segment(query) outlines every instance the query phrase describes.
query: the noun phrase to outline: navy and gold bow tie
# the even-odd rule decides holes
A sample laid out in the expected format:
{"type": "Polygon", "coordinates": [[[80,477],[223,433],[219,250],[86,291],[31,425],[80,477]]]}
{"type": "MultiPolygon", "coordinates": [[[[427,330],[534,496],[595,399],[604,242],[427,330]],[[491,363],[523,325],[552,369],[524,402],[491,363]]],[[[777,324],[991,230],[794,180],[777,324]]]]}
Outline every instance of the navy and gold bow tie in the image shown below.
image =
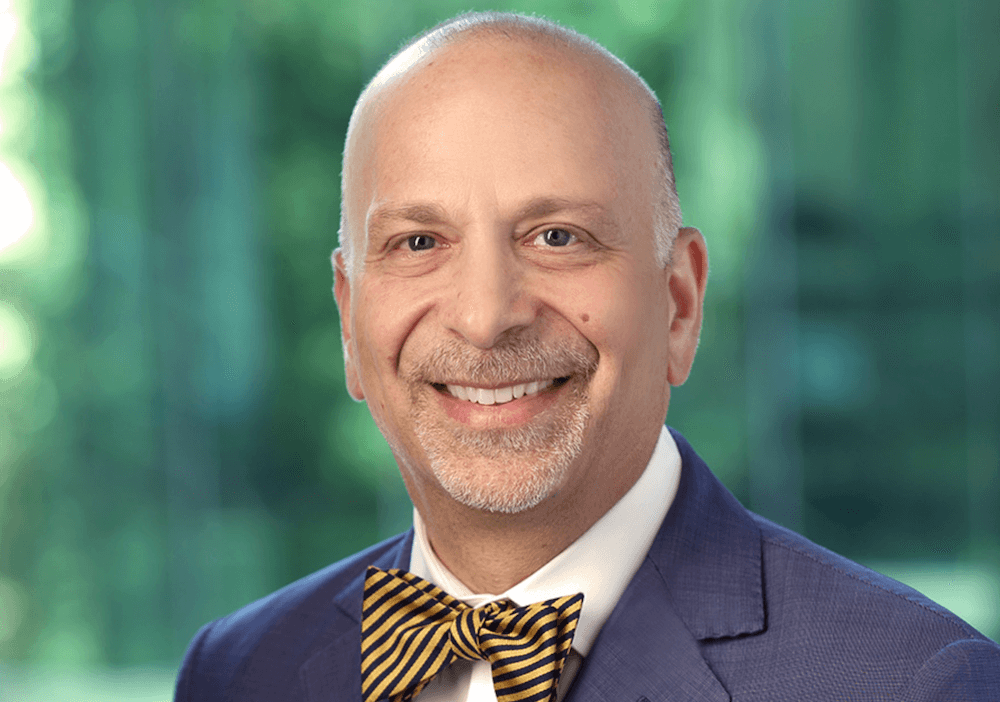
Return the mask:
{"type": "Polygon", "coordinates": [[[583,602],[583,593],[521,607],[508,600],[496,601],[474,608],[449,595],[431,583],[403,570],[384,570],[369,566],[366,576],[363,609],[361,655],[363,702],[406,702],[413,699],[438,673],[457,659],[490,661],[498,702],[554,702],[560,674],[570,649],[583,602]]]}

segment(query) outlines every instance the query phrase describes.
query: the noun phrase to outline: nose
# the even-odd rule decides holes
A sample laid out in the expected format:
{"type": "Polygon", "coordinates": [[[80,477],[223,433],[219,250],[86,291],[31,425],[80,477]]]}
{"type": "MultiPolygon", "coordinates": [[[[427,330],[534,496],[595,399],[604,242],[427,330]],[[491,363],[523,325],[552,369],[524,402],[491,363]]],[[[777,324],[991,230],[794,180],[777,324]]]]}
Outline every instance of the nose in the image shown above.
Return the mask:
{"type": "Polygon", "coordinates": [[[512,250],[508,237],[496,236],[485,241],[468,238],[458,259],[452,287],[446,291],[444,322],[449,329],[474,346],[483,349],[492,348],[506,333],[528,327],[537,315],[536,305],[527,288],[522,264],[512,250]]]}

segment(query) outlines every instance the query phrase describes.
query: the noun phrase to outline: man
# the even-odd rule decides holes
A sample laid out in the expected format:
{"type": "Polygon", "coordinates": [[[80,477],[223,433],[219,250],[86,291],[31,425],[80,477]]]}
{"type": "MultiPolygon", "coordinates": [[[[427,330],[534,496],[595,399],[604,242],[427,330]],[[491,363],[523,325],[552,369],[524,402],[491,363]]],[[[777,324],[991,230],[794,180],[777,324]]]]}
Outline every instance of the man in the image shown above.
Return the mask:
{"type": "Polygon", "coordinates": [[[708,263],[702,235],[681,224],[662,112],[645,82],[603,48],[554,24],[513,15],[477,14],[456,18],[420,38],[391,59],[362,94],[352,117],[344,158],[341,246],[334,260],[349,393],[367,404],[394,452],[415,509],[415,529],[317,573],[202,629],[192,642],[178,680],[176,700],[495,700],[936,700],[1000,698],[1000,647],[919,594],[745,511],[714,478],[684,439],[664,429],[671,388],[688,376],[697,346],[708,263]]]}

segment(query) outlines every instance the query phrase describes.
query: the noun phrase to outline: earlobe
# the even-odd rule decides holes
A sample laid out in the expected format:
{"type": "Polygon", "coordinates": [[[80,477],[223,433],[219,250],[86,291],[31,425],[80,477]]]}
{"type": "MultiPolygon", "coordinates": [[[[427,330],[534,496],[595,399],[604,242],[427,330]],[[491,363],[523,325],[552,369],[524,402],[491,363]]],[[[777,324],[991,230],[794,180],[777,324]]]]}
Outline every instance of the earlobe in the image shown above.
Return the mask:
{"type": "Polygon", "coordinates": [[[339,248],[332,253],[331,261],[334,271],[334,294],[339,313],[343,356],[345,368],[345,378],[348,392],[355,401],[362,401],[364,396],[359,377],[352,338],[351,323],[351,282],[348,276],[341,250],[339,248]]]}
{"type": "Polygon", "coordinates": [[[681,228],[675,241],[673,261],[670,267],[669,294],[670,298],[669,311],[669,353],[667,378],[670,385],[681,385],[686,381],[693,363],[701,330],[704,296],[708,273],[708,259],[707,248],[700,232],[693,228],[681,228]]]}

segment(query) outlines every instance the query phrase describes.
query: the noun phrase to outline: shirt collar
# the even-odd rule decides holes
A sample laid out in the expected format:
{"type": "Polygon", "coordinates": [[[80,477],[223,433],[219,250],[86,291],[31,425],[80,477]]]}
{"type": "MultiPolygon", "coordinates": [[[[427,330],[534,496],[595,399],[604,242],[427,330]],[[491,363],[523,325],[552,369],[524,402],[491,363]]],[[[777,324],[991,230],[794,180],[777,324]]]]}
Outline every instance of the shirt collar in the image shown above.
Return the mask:
{"type": "Polygon", "coordinates": [[[599,632],[645,557],[676,494],[680,478],[681,460],[675,441],[667,429],[663,427],[649,462],[642,475],[623,497],[578,539],[534,573],[501,594],[473,593],[444,566],[430,547],[423,522],[418,512],[414,510],[414,537],[410,562],[410,571],[440,587],[453,596],[472,606],[479,606],[490,601],[506,598],[523,605],[580,592],[584,593],[584,602],[572,647],[585,657],[599,632]]]}

